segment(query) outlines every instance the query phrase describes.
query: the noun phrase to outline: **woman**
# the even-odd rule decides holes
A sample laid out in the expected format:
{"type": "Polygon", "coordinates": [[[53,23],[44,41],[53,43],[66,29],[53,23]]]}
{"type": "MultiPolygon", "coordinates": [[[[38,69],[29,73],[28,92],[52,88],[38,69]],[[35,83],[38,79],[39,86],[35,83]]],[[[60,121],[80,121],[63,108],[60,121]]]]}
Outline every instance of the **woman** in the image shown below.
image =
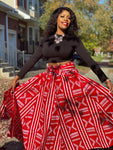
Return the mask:
{"type": "Polygon", "coordinates": [[[113,86],[111,82],[103,72],[95,61],[92,59],[80,40],[76,35],[77,27],[77,23],[75,15],[69,8],[65,7],[60,7],[54,11],[47,25],[46,32],[46,36],[40,44],[39,47],[28,62],[26,63],[18,74],[14,79],[11,84],[11,89],[15,92],[11,95],[10,90],[5,93],[5,100],[2,106],[3,117],[12,117],[12,122],[10,130],[10,136],[14,136],[20,140],[23,141],[25,150],[62,150],[86,150],[96,148],[107,148],[113,145],[113,96],[112,94],[113,90],[113,86]],[[76,51],[78,54],[97,75],[101,82],[105,82],[108,86],[109,90],[94,81],[79,74],[74,65],[73,60],[73,53],[76,51]],[[32,78],[15,89],[17,81],[24,76],[41,57],[45,57],[48,63],[47,72],[44,72],[32,78]],[[10,96],[12,96],[12,102],[10,97],[10,96]]]}

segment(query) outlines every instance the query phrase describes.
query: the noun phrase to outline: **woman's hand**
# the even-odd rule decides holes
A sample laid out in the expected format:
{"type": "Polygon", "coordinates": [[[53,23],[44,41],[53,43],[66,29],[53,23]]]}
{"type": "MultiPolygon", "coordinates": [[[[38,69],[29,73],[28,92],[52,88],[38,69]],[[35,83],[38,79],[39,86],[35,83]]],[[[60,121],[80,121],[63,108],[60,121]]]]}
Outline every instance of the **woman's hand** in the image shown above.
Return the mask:
{"type": "Polygon", "coordinates": [[[18,79],[19,81],[19,76],[16,75],[12,81],[10,85],[10,87],[12,90],[12,92],[14,92],[18,79]]]}
{"type": "Polygon", "coordinates": [[[108,78],[105,82],[110,91],[113,93],[113,85],[109,79],[108,78]]]}

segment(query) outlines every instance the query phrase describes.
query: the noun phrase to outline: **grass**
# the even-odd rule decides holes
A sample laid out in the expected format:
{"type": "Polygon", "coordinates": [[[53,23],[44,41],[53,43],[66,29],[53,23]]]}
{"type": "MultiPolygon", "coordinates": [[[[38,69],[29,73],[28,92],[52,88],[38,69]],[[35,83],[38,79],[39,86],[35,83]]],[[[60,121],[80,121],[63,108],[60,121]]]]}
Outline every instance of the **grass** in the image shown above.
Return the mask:
{"type": "Polygon", "coordinates": [[[106,57],[105,54],[102,58],[101,55],[97,55],[99,56],[91,56],[96,62],[100,62],[106,57]]]}
{"type": "Polygon", "coordinates": [[[111,58],[110,63],[113,63],[113,59],[112,60],[111,58]]]}
{"type": "MultiPolygon", "coordinates": [[[[88,72],[89,70],[90,72],[90,68],[86,66],[76,65],[77,70],[82,74],[84,74],[88,72]]],[[[97,55],[99,56],[91,56],[96,62],[100,62],[106,57],[105,54],[102,58],[101,55],[97,55]]]]}

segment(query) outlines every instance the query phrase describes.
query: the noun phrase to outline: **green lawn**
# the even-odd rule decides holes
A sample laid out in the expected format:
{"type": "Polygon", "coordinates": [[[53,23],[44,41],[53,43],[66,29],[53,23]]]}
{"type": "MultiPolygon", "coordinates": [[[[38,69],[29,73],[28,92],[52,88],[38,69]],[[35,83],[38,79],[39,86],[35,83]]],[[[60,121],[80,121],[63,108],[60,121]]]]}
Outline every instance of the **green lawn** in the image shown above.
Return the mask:
{"type": "MultiPolygon", "coordinates": [[[[80,65],[76,65],[77,70],[82,74],[86,74],[90,69],[89,67],[80,65]]],[[[103,61],[101,60],[103,59],[107,56],[104,55],[102,58],[99,54],[99,56],[92,56],[93,59],[97,62],[103,61]]]]}
{"type": "Polygon", "coordinates": [[[93,59],[97,62],[99,62],[103,60],[106,56],[104,55],[102,58],[99,54],[99,56],[92,56],[93,59]]]}
{"type": "Polygon", "coordinates": [[[110,63],[113,63],[113,59],[112,60],[111,58],[110,63]]]}
{"type": "MultiPolygon", "coordinates": [[[[77,70],[82,74],[88,73],[87,72],[91,69],[89,67],[80,65],[76,65],[77,70]]],[[[107,56],[104,55],[102,58],[99,54],[99,56],[90,56],[97,62],[103,61],[101,60],[103,59],[107,56]]],[[[113,61],[113,60],[112,59],[112,61],[113,61]]]]}

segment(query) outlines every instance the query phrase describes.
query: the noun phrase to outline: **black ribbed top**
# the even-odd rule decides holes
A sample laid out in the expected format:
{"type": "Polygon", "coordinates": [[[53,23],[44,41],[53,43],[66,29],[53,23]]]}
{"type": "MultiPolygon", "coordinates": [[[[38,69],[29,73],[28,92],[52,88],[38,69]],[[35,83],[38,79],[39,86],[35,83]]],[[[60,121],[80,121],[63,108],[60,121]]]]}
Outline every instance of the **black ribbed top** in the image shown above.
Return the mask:
{"type": "Polygon", "coordinates": [[[98,77],[102,83],[103,82],[107,79],[107,77],[96,62],[92,59],[86,48],[84,46],[80,39],[76,35],[72,36],[64,36],[62,41],[60,43],[56,43],[55,40],[55,36],[53,35],[54,36],[47,37],[43,39],[40,43],[38,48],[31,57],[24,65],[20,71],[17,75],[21,78],[23,78],[26,73],[32,68],[39,59],[43,57],[44,58],[48,61],[46,62],[58,63],[56,62],[61,62],[69,60],[73,61],[73,56],[74,52],[78,52],[77,53],[81,58],[93,71],[98,77]]]}

